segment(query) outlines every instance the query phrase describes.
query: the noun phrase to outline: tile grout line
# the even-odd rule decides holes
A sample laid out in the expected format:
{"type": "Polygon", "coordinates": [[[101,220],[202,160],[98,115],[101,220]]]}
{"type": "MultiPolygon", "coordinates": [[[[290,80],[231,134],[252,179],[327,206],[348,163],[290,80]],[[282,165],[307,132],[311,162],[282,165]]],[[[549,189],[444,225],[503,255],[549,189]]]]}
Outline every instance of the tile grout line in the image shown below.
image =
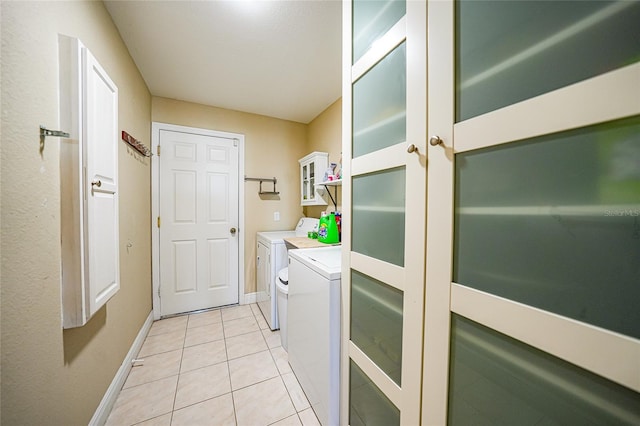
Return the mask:
{"type": "Polygon", "coordinates": [[[175,390],[170,419],[170,426],[173,421],[173,418],[175,410],[175,406],[177,398],[177,394],[180,382],[182,365],[184,354],[184,350],[185,346],[188,327],[189,319],[190,319],[190,315],[187,316],[187,321],[185,325],[184,336],[182,345],[181,352],[180,362],[178,368],[178,378],[176,384],[176,388],[175,390]]]}
{"type": "MultiPolygon", "coordinates": [[[[231,391],[232,402],[234,411],[234,419],[237,426],[238,423],[236,404],[234,393],[233,384],[231,380],[231,375],[229,363],[229,358],[227,344],[227,339],[225,331],[224,324],[225,320],[222,317],[223,333],[225,346],[225,350],[227,355],[227,367],[229,374],[229,380],[231,391]]],[[[249,308],[252,314],[251,316],[257,324],[257,321],[254,313],[251,309],[249,304],[249,308]]],[[[246,388],[252,385],[250,385],[239,389],[242,389],[246,388]]],[[[238,359],[242,357],[240,357],[233,359],[238,359]]],[[[248,334],[247,332],[242,334],[248,334]]],[[[235,319],[240,319],[239,317],[235,319]]],[[[236,337],[235,335],[231,337],[236,337]]],[[[260,331],[259,324],[258,326],[260,331]]],[[[268,351],[268,344],[267,349],[268,351]]]]}
{"type": "MultiPolygon", "coordinates": [[[[283,374],[280,370],[277,362],[274,356],[272,349],[275,349],[269,347],[268,343],[261,330],[260,329],[263,339],[267,345],[267,349],[276,367],[277,372],[281,382],[284,387],[288,397],[294,409],[294,413],[302,425],[302,421],[299,416],[298,411],[294,404],[293,399],[289,390],[283,378],[283,374]]],[[[292,416],[287,416],[283,418],[271,423],[272,424],[276,423],[292,416]]],[[[269,331],[272,332],[269,326],[269,331]]],[[[288,358],[288,352],[286,357],[288,358]]],[[[287,363],[288,365],[288,359],[287,363]]]]}
{"type": "Polygon", "coordinates": [[[234,392],[233,388],[233,384],[231,380],[231,373],[229,363],[229,357],[227,345],[227,340],[224,323],[225,321],[221,311],[221,319],[223,338],[225,349],[226,362],[227,370],[229,377],[230,395],[231,393],[233,411],[235,424],[237,425],[238,423],[237,415],[236,404],[233,392],[234,392]]]}

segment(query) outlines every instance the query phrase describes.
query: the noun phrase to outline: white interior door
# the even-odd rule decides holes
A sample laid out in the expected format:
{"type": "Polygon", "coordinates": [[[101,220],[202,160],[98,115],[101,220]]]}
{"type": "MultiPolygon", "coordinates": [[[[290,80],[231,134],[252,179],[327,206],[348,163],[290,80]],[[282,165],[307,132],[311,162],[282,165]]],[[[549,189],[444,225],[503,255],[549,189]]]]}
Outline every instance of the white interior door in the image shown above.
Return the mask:
{"type": "Polygon", "coordinates": [[[85,175],[86,200],[87,246],[86,255],[88,263],[89,285],[89,318],[119,290],[119,241],[117,177],[118,165],[118,90],[116,86],[93,56],[87,49],[83,49],[85,77],[84,84],[86,115],[84,143],[86,168],[85,175]]]}
{"type": "Polygon", "coordinates": [[[159,261],[160,267],[160,294],[161,316],[232,304],[239,302],[238,284],[239,236],[237,231],[239,220],[238,196],[239,192],[238,184],[239,153],[238,140],[229,138],[160,129],[159,144],[162,152],[159,157],[160,237],[159,261]]]}

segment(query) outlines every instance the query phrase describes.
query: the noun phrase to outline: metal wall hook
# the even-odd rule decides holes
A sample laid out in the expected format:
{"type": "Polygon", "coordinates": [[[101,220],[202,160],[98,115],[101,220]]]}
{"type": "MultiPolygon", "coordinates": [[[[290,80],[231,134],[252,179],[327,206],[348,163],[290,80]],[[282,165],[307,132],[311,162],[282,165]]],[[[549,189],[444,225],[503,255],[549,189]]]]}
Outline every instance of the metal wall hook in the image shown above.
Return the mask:
{"type": "Polygon", "coordinates": [[[66,132],[54,130],[49,130],[44,126],[40,124],[40,154],[42,154],[44,150],[45,142],[45,137],[48,136],[70,138],[70,134],[66,132]]]}
{"type": "Polygon", "coordinates": [[[49,136],[60,137],[69,138],[71,134],[61,131],[50,130],[45,127],[41,125],[40,126],[40,135],[43,139],[45,136],[49,136]]]}

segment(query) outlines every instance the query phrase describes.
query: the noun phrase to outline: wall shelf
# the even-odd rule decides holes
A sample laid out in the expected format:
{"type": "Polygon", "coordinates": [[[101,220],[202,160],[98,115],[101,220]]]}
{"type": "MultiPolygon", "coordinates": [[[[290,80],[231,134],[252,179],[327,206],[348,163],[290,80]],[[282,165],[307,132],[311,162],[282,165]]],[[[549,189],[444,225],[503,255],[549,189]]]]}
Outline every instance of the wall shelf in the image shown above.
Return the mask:
{"type": "Polygon", "coordinates": [[[334,205],[334,211],[337,211],[337,187],[342,185],[342,179],[336,179],[338,180],[326,181],[315,184],[316,188],[320,187],[324,187],[331,200],[334,205]],[[329,187],[334,187],[334,195],[331,194],[329,187]]]}
{"type": "Polygon", "coordinates": [[[259,181],[260,183],[258,195],[278,195],[279,193],[276,189],[276,185],[277,181],[276,177],[270,178],[255,178],[247,177],[245,176],[244,180],[247,181],[259,181]],[[262,183],[266,181],[267,182],[272,182],[273,184],[273,190],[271,191],[263,191],[262,187],[262,183]]]}

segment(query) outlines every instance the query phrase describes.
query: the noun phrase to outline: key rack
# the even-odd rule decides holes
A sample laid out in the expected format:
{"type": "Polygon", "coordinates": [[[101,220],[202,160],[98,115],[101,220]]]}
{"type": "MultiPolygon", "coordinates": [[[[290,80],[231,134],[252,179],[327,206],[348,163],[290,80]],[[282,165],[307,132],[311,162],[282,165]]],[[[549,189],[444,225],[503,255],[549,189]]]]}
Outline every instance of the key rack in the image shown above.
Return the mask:
{"type": "Polygon", "coordinates": [[[127,132],[123,130],[121,133],[122,139],[125,142],[139,153],[145,157],[151,157],[152,153],[150,149],[146,147],[143,143],[132,136],[127,132]]]}

